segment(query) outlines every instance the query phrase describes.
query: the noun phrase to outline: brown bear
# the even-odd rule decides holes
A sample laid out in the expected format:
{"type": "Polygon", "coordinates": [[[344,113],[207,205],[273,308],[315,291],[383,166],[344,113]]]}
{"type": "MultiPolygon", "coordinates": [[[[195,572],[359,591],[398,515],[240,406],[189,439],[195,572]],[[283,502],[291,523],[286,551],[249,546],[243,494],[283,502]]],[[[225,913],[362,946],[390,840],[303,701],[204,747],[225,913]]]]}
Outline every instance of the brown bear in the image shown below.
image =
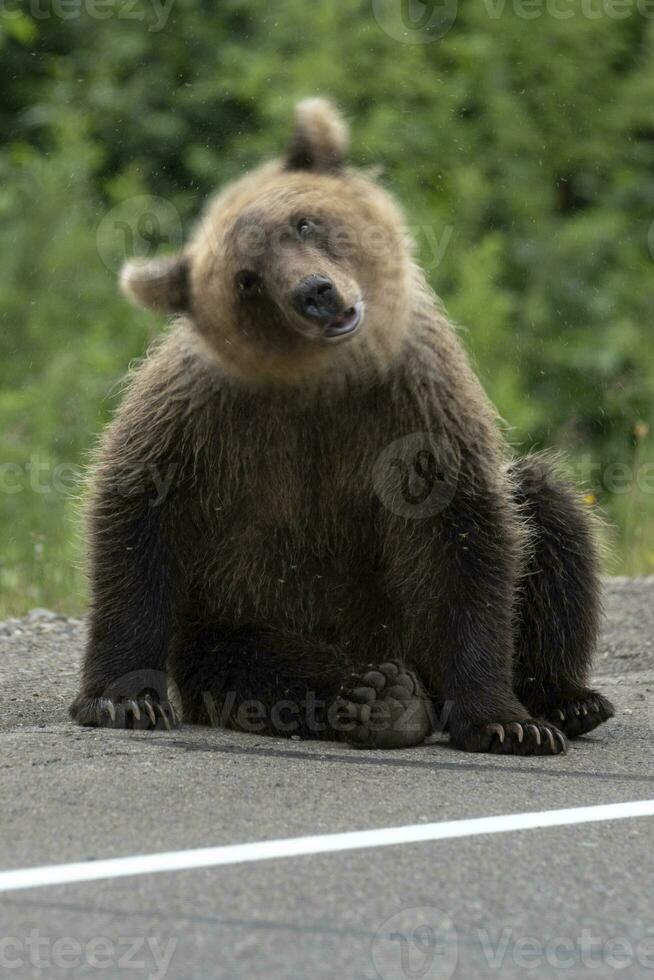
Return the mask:
{"type": "Polygon", "coordinates": [[[598,564],[592,526],[585,510],[543,456],[512,459],[490,404],[413,256],[402,213],[374,176],[346,165],[347,127],[328,102],[315,99],[300,104],[288,153],[226,188],[212,203],[188,247],[174,259],[128,263],[122,275],[123,291],[140,303],[177,318],[134,374],[122,405],[103,439],[92,476],[88,520],[92,598],[89,637],[79,695],[71,707],[71,716],[83,725],[135,728],[174,727],[180,720],[300,737],[343,739],[362,748],[417,745],[439,727],[463,750],[558,755],[571,737],[588,732],[613,714],[610,702],[587,686],[598,626],[598,564]]]}

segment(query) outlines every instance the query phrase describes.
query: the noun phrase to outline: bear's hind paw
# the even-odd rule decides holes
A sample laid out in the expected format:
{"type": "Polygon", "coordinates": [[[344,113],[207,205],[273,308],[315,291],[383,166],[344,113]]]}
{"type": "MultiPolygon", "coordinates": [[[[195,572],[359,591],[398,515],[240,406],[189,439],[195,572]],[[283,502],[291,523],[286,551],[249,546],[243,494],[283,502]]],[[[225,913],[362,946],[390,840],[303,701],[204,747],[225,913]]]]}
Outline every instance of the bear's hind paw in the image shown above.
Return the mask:
{"type": "Polygon", "coordinates": [[[570,738],[586,734],[615,715],[615,710],[610,701],[597,692],[587,691],[580,697],[574,700],[563,703],[547,712],[547,716],[570,738]]]}
{"type": "Polygon", "coordinates": [[[406,748],[421,744],[432,729],[430,709],[431,703],[415,673],[397,661],[389,661],[377,666],[372,664],[363,675],[353,675],[343,688],[337,704],[337,717],[338,727],[352,745],[361,748],[406,748]]]}

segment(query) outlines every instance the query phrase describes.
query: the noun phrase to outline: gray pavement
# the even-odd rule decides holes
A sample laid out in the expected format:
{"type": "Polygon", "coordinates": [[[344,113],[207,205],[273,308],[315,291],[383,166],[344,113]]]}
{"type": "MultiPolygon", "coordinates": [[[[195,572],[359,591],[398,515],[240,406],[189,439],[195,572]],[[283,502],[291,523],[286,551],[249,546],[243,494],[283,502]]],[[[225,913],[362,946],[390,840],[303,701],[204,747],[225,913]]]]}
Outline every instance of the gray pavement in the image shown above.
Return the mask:
{"type": "MultiPolygon", "coordinates": [[[[654,977],[654,818],[525,831],[25,890],[0,894],[0,977],[239,978],[275,980],[391,980],[496,977],[654,977]]],[[[613,580],[606,587],[606,624],[596,662],[596,685],[616,703],[617,717],[573,746],[566,758],[518,758],[473,756],[452,750],[441,738],[419,749],[380,752],[187,727],[171,734],[82,730],[66,720],[84,640],[84,623],[40,613],[0,624],[0,869],[269,839],[654,798],[654,579],[613,580]]]]}

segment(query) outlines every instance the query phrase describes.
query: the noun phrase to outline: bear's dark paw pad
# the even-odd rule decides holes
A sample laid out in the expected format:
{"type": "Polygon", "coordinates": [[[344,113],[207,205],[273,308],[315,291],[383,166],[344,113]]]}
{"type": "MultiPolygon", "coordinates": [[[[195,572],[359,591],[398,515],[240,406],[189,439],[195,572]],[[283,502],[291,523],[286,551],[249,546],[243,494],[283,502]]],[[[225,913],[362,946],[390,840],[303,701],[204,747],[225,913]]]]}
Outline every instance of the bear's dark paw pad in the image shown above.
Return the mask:
{"type": "Polygon", "coordinates": [[[173,705],[167,700],[156,699],[146,695],[133,698],[80,697],[71,706],[70,713],[73,720],[84,726],[117,729],[144,730],[172,730],[181,726],[173,705]]]}
{"type": "Polygon", "coordinates": [[[588,733],[615,715],[615,710],[610,701],[597,692],[588,691],[581,697],[575,700],[567,702],[548,712],[548,717],[569,737],[575,737],[588,733]]]}
{"type": "Polygon", "coordinates": [[[362,748],[399,748],[415,746],[422,743],[431,730],[430,715],[430,703],[415,673],[398,662],[390,661],[377,666],[371,665],[367,672],[353,675],[343,687],[337,703],[336,719],[338,728],[352,745],[362,748]]]}
{"type": "Polygon", "coordinates": [[[511,755],[556,755],[567,752],[568,744],[566,737],[558,728],[546,721],[528,718],[524,720],[489,724],[474,729],[466,735],[462,741],[462,747],[467,751],[511,755]]]}

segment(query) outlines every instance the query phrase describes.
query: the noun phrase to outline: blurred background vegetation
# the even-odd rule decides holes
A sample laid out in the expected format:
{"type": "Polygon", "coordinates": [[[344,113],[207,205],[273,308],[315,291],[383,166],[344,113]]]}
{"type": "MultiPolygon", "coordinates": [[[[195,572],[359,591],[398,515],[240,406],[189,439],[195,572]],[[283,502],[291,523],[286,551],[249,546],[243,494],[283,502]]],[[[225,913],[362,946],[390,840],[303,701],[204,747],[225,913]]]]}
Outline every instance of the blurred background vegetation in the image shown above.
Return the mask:
{"type": "Polygon", "coordinates": [[[586,502],[608,516],[612,571],[631,574],[654,572],[653,332],[654,272],[654,20],[629,2],[614,16],[601,0],[558,0],[556,7],[495,0],[438,4],[440,20],[401,0],[219,0],[30,0],[0,14],[0,614],[16,614],[38,604],[73,612],[85,604],[75,480],[86,454],[115,404],[124,370],[162,326],[155,317],[130,308],[116,293],[116,271],[127,254],[176,244],[213,188],[281,149],[293,101],[311,94],[329,94],[352,119],[354,162],[383,165],[384,179],[403,201],[435,289],[443,297],[518,448],[560,447],[587,488],[586,502]]]}

